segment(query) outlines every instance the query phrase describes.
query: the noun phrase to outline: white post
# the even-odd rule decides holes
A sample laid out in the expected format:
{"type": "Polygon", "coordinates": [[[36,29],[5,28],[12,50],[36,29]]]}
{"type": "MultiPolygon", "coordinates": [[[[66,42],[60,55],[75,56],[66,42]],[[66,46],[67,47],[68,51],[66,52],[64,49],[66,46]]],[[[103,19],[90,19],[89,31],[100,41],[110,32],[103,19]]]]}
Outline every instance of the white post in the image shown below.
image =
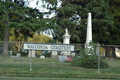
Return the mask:
{"type": "Polygon", "coordinates": [[[30,54],[30,69],[28,70],[32,71],[32,50],[29,51],[31,51],[30,54]]]}
{"type": "Polygon", "coordinates": [[[98,60],[98,69],[97,73],[101,73],[100,70],[100,45],[101,44],[97,43],[97,48],[98,60]]]}

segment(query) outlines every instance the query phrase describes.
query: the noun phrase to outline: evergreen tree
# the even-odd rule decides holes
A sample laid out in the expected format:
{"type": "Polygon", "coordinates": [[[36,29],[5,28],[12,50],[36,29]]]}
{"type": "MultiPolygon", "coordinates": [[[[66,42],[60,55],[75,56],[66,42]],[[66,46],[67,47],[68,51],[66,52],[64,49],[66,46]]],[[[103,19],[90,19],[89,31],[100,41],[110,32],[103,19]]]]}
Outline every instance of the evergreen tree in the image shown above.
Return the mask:
{"type": "Polygon", "coordinates": [[[110,35],[112,42],[110,43],[115,44],[120,44],[120,36],[119,38],[120,34],[120,29],[119,31],[120,27],[120,0],[107,0],[109,4],[109,8],[110,6],[109,10],[112,15],[113,15],[113,19],[114,23],[113,28],[111,31],[111,37],[110,35]]]}
{"type": "Polygon", "coordinates": [[[9,33],[9,29],[13,27],[15,28],[15,33],[16,37],[20,37],[19,36],[18,32],[21,32],[19,33],[24,34],[24,38],[27,39],[27,36],[32,36],[36,30],[37,30],[41,29],[42,31],[42,27],[46,24],[45,20],[41,20],[43,19],[43,15],[36,9],[32,9],[28,7],[25,7],[22,2],[22,4],[17,4],[11,1],[12,0],[7,0],[5,1],[0,1],[0,11],[1,17],[0,15],[1,22],[0,26],[2,26],[1,29],[3,28],[4,31],[2,32],[4,33],[3,40],[4,41],[3,44],[3,51],[2,55],[8,55],[8,43],[9,33]]]}
{"type": "MultiPolygon", "coordinates": [[[[58,0],[53,0],[51,1],[45,0],[47,1],[53,5],[52,8],[50,5],[50,7],[48,6],[50,10],[51,11],[55,10],[56,14],[55,18],[59,18],[58,19],[56,22],[56,24],[60,26],[62,29],[60,30],[59,28],[59,34],[60,38],[58,39],[62,40],[61,37],[64,33],[65,28],[68,28],[69,32],[69,33],[71,36],[71,43],[85,43],[86,37],[86,31],[87,21],[88,13],[91,12],[92,14],[92,24],[93,36],[93,40],[94,42],[98,42],[102,44],[104,43],[105,44],[109,44],[113,43],[112,40],[111,35],[114,34],[110,32],[112,31],[114,27],[113,26],[114,22],[111,20],[113,19],[111,14],[109,12],[109,7],[108,3],[104,0],[62,0],[62,5],[61,6],[60,8],[55,8],[56,2],[54,2],[58,0]]],[[[60,2],[61,0],[59,0],[60,2]]]]}

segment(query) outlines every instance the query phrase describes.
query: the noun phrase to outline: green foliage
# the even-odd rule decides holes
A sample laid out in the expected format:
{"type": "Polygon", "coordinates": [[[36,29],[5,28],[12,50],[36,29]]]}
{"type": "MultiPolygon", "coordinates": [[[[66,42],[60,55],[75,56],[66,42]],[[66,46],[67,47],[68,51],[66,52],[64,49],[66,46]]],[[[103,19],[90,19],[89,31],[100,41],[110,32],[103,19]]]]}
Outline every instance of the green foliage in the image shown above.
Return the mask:
{"type": "MultiPolygon", "coordinates": [[[[19,1],[16,2],[16,0],[15,1],[9,0],[1,0],[0,3],[0,21],[1,19],[0,24],[0,28],[1,28],[0,30],[2,30],[2,32],[0,32],[0,34],[3,34],[4,35],[3,38],[4,41],[8,41],[9,39],[9,30],[14,27],[15,38],[19,39],[18,38],[18,37],[20,38],[19,41],[20,41],[24,40],[22,39],[27,40],[27,37],[32,37],[34,33],[38,30],[41,30],[42,32],[43,28],[41,27],[45,27],[46,23],[47,24],[45,20],[44,21],[43,16],[41,12],[40,13],[38,9],[34,9],[30,8],[25,5],[23,0],[19,3],[21,4],[18,3],[19,1]],[[23,34],[21,37],[20,34],[23,34]]],[[[8,43],[4,42],[3,45],[4,43],[3,48],[3,55],[7,55],[8,49],[8,43]]],[[[0,36],[1,38],[2,36],[2,35],[0,36]]]]}
{"type": "Polygon", "coordinates": [[[120,36],[120,29],[119,31],[120,25],[119,27],[120,23],[120,0],[107,0],[109,4],[109,8],[110,6],[109,11],[112,15],[113,17],[114,24],[111,31],[111,36],[110,36],[112,40],[111,41],[112,44],[120,44],[120,37],[117,36],[120,36]]]}
{"type": "Polygon", "coordinates": [[[53,39],[51,39],[47,42],[50,43],[55,43],[57,42],[53,39]]]}
{"type": "MultiPolygon", "coordinates": [[[[71,43],[86,43],[84,42],[86,38],[85,36],[86,34],[87,19],[88,15],[87,15],[90,11],[92,14],[92,25],[93,37],[93,41],[102,43],[107,44],[112,44],[116,42],[117,43],[119,43],[114,39],[113,41],[113,37],[118,37],[119,33],[114,32],[117,30],[119,30],[118,28],[119,26],[117,27],[112,24],[114,24],[113,20],[113,16],[110,12],[109,9],[110,9],[109,3],[114,3],[113,2],[113,1],[109,0],[109,2],[108,4],[107,0],[58,0],[62,2],[61,5],[61,7],[57,8],[57,6],[55,6],[57,2],[57,0],[51,0],[53,1],[45,0],[46,1],[49,3],[48,5],[52,4],[51,5],[46,7],[50,10],[50,14],[51,12],[55,12],[56,14],[56,16],[51,19],[57,18],[56,22],[53,23],[56,24],[61,27],[61,29],[57,29],[54,31],[58,31],[57,35],[61,36],[65,34],[64,33],[65,28],[68,28],[70,36],[71,36],[71,43]],[[111,36],[112,35],[114,36],[111,36]]],[[[58,40],[62,41],[61,37],[57,37],[58,40]]],[[[115,3],[115,1],[117,2],[119,0],[114,0],[115,3]]],[[[120,40],[120,39],[117,38],[118,42],[120,40]]],[[[119,12],[116,12],[116,14],[119,14],[119,12]]],[[[119,22],[117,19],[119,18],[117,16],[116,19],[119,22]]],[[[112,5],[111,8],[113,7],[112,5]]],[[[117,9],[116,11],[118,11],[117,9]]]]}
{"type": "Polygon", "coordinates": [[[23,52],[22,50],[16,53],[20,53],[22,57],[24,56],[28,56],[28,52],[23,52]]]}
{"type": "Polygon", "coordinates": [[[0,56],[0,77],[1,75],[0,80],[31,80],[77,80],[84,79],[82,80],[90,79],[92,80],[97,79],[95,80],[103,79],[107,80],[106,79],[110,80],[111,79],[115,80],[115,79],[119,80],[120,79],[119,75],[120,71],[120,61],[119,59],[111,60],[106,60],[110,65],[111,67],[107,69],[101,69],[101,73],[100,74],[96,73],[97,71],[97,69],[90,69],[78,67],[72,66],[71,67],[69,63],[59,63],[57,58],[47,58],[43,59],[37,58],[32,58],[32,66],[33,72],[29,71],[30,61],[28,57],[22,57],[16,58],[4,57],[0,56]],[[15,61],[16,59],[18,60],[22,60],[21,62],[15,61]],[[2,76],[6,76],[7,77],[2,77],[2,76]],[[46,78],[48,79],[45,79],[46,78]],[[51,79],[52,78],[54,79],[51,79]]]}
{"type": "MultiPolygon", "coordinates": [[[[80,67],[89,68],[98,68],[98,56],[94,55],[85,55],[81,57],[77,57],[72,60],[71,65],[80,67]]],[[[101,58],[100,63],[100,68],[108,68],[108,64],[104,61],[105,60],[101,58]]]]}
{"type": "Polygon", "coordinates": [[[47,52],[41,55],[44,55],[46,57],[51,57],[51,53],[47,52]]]}
{"type": "MultiPolygon", "coordinates": [[[[86,51],[81,48],[79,55],[81,56],[76,55],[78,56],[74,56],[76,57],[72,59],[71,64],[73,66],[75,66],[87,68],[98,68],[98,56],[96,56],[96,55],[92,53],[91,55],[86,54],[85,52],[86,51]]],[[[108,64],[105,62],[103,58],[101,58],[100,61],[100,68],[108,68],[108,64]]]]}
{"type": "Polygon", "coordinates": [[[25,40],[27,36],[32,37],[32,36],[37,30],[41,30],[42,32],[43,28],[43,27],[47,27],[46,24],[47,24],[45,20],[43,18],[43,14],[41,12],[40,13],[38,9],[34,9],[27,7],[24,5],[22,6],[18,5],[18,3],[11,1],[0,1],[0,6],[1,4],[0,11],[0,20],[1,18],[0,25],[1,26],[0,29],[1,30],[3,31],[1,32],[0,33],[4,33],[5,27],[8,26],[9,26],[10,30],[12,28],[14,28],[14,33],[16,33],[15,36],[16,38],[19,37],[19,34],[23,34],[25,36],[20,37],[23,39],[24,38],[25,40]]]}

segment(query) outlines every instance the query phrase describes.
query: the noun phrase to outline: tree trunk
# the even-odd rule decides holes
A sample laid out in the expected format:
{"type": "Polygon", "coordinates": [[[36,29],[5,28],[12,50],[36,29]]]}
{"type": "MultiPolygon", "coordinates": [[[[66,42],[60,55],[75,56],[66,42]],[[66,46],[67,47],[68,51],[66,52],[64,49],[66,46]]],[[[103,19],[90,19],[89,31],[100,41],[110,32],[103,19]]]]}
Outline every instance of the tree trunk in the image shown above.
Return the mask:
{"type": "Polygon", "coordinates": [[[112,47],[112,57],[116,58],[115,49],[115,47],[112,47]]]}
{"type": "Polygon", "coordinates": [[[110,57],[110,46],[107,46],[106,49],[105,57],[110,57]]]}
{"type": "Polygon", "coordinates": [[[9,26],[5,27],[5,30],[3,38],[3,47],[2,54],[3,56],[7,56],[8,54],[8,44],[9,32],[9,26]]]}

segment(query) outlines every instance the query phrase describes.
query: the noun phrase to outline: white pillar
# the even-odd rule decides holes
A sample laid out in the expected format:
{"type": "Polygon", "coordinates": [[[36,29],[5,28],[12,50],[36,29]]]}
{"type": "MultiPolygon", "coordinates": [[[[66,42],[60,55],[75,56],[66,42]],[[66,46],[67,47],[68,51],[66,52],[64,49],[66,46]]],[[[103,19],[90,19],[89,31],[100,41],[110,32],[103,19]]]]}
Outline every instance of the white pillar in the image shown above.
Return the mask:
{"type": "Polygon", "coordinates": [[[88,42],[92,41],[92,26],[91,13],[88,13],[87,28],[86,38],[85,47],[85,53],[89,55],[91,55],[89,52],[92,47],[93,49],[93,46],[88,44],[90,43],[88,42]]]}
{"type": "Polygon", "coordinates": [[[92,41],[92,24],[91,17],[91,13],[88,13],[88,16],[87,27],[86,39],[86,43],[84,44],[89,44],[90,41],[92,41]]]}

